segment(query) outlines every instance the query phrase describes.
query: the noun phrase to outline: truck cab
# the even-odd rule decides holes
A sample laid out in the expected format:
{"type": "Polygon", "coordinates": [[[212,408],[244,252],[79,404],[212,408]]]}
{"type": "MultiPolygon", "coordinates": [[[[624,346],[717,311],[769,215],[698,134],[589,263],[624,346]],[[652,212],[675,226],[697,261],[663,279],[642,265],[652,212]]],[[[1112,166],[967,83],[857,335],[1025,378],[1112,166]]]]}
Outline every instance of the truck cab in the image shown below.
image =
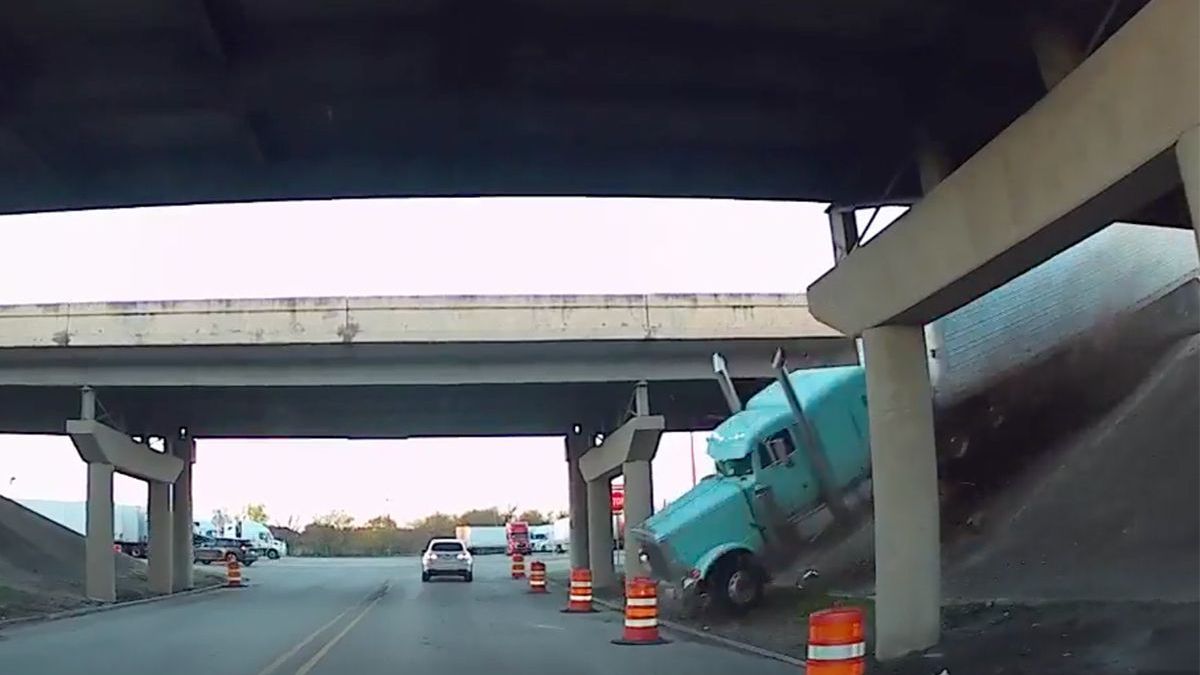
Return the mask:
{"type": "Polygon", "coordinates": [[[760,601],[764,585],[771,573],[792,561],[812,539],[814,523],[819,531],[832,520],[820,477],[824,475],[838,495],[849,495],[869,477],[870,465],[864,369],[860,365],[795,371],[785,377],[804,413],[799,417],[789,402],[782,382],[773,383],[751,398],[744,408],[719,424],[710,437],[707,450],[718,471],[631,532],[639,555],[656,577],[690,594],[703,593],[715,604],[733,612],[747,609],[760,601]],[[815,464],[820,457],[824,467],[815,464]]]}

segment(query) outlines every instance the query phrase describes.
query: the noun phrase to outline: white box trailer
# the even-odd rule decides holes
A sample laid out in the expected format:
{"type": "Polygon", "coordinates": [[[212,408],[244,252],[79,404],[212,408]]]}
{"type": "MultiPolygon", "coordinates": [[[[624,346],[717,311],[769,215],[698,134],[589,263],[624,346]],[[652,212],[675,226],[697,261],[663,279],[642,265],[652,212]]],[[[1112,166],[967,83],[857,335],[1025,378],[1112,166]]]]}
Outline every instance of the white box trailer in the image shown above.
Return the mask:
{"type": "MultiPolygon", "coordinates": [[[[139,506],[119,504],[115,504],[113,520],[114,545],[120,546],[122,552],[135,557],[142,558],[146,557],[148,537],[148,527],[145,509],[139,506]]],[[[87,503],[83,501],[27,500],[17,499],[17,503],[81,535],[86,537],[87,525],[87,503]]]]}
{"type": "Polygon", "coordinates": [[[570,518],[561,518],[552,523],[552,541],[557,552],[566,552],[570,550],[570,518]]]}
{"type": "Polygon", "coordinates": [[[507,534],[504,526],[483,526],[461,525],[456,527],[456,537],[464,542],[470,552],[474,554],[505,553],[507,549],[507,534]]]}

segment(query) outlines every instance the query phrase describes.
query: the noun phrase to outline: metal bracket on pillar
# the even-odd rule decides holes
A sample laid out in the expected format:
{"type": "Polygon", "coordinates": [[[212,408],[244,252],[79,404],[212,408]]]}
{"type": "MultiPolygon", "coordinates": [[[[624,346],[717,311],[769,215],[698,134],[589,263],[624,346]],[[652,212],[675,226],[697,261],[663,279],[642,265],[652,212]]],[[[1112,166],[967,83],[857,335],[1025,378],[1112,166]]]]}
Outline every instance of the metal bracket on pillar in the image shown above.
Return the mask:
{"type": "Polygon", "coordinates": [[[94,388],[89,385],[84,385],[80,390],[80,419],[97,421],[124,432],[125,425],[117,422],[103,404],[94,388]]]}
{"type": "Polygon", "coordinates": [[[831,205],[826,211],[829,221],[835,265],[845,258],[854,249],[859,245],[859,235],[855,207],[851,206],[837,206],[831,205]]]}
{"type": "Polygon", "coordinates": [[[81,400],[80,419],[87,420],[91,420],[95,419],[96,403],[96,397],[95,390],[90,386],[85,385],[81,389],[81,400]]]}
{"type": "Polygon", "coordinates": [[[648,383],[643,380],[638,382],[621,418],[617,420],[616,426],[619,427],[631,418],[638,416],[645,416],[650,414],[650,408],[648,388],[648,383]]]}

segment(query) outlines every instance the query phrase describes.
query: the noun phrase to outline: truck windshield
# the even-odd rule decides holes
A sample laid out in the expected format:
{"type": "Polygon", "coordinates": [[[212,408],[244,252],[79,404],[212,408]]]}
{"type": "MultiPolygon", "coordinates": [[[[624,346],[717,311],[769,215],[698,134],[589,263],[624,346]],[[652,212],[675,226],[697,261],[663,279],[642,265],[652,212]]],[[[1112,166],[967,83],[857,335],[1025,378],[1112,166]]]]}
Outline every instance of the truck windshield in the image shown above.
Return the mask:
{"type": "Polygon", "coordinates": [[[730,477],[737,476],[742,476],[751,474],[753,470],[751,458],[748,456],[731,460],[723,460],[716,462],[716,469],[721,475],[730,477]]]}

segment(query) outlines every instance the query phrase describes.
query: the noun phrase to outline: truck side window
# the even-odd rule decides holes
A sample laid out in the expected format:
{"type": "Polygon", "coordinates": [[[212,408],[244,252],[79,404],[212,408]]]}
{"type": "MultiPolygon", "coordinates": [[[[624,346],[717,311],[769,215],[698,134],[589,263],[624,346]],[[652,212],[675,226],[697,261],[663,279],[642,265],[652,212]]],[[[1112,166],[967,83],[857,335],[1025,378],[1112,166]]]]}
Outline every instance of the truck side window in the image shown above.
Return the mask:
{"type": "Polygon", "coordinates": [[[775,459],[773,458],[770,450],[765,443],[758,443],[756,448],[759,458],[760,468],[767,468],[775,463],[775,459]]]}
{"type": "Polygon", "coordinates": [[[775,463],[785,461],[796,450],[789,431],[785,429],[769,437],[759,447],[761,463],[765,467],[775,463]]]}

